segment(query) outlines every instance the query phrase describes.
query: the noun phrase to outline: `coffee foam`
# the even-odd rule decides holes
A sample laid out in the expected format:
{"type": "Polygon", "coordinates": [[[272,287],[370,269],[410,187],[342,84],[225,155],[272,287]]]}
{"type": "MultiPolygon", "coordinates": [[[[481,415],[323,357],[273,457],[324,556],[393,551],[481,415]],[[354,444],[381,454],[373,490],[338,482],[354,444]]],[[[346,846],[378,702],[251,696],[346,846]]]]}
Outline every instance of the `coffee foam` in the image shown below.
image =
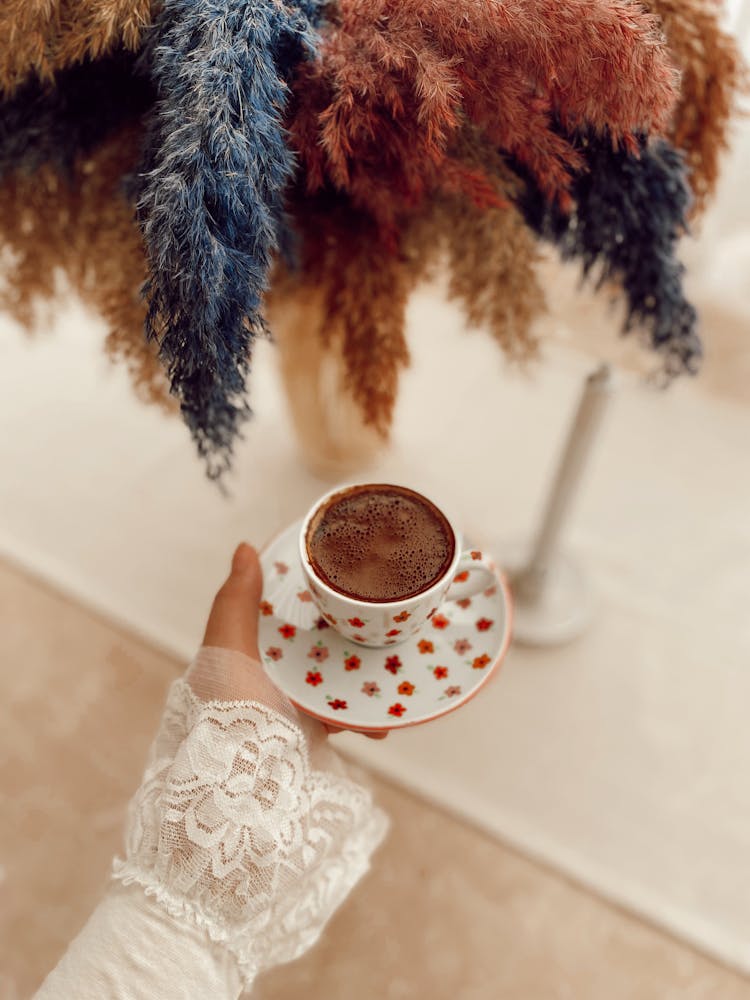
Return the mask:
{"type": "Polygon", "coordinates": [[[401,487],[373,485],[352,488],[334,496],[312,519],[307,535],[307,551],[316,573],[335,590],[356,598],[376,602],[393,601],[416,595],[426,590],[444,574],[454,555],[453,533],[444,515],[423,496],[401,487]]]}

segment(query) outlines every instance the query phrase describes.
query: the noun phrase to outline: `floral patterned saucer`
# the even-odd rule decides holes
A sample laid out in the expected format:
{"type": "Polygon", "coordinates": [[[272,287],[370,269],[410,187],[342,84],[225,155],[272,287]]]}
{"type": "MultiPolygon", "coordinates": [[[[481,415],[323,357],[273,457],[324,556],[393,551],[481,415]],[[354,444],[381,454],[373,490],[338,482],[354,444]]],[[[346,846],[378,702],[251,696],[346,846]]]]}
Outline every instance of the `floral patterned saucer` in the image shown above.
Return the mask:
{"type": "MultiPolygon", "coordinates": [[[[394,647],[372,649],[350,643],[320,616],[308,630],[279,617],[267,597],[261,604],[259,643],[262,660],[269,676],[300,710],[329,724],[361,731],[381,731],[421,724],[447,714],[469,701],[490,679],[500,665],[509,647],[511,631],[511,599],[506,579],[498,571],[495,583],[471,598],[447,599],[419,634],[394,647]]],[[[278,590],[278,577],[290,574],[299,579],[298,599],[304,603],[311,601],[301,572],[297,547],[299,521],[275,538],[263,551],[264,596],[278,590]]]]}

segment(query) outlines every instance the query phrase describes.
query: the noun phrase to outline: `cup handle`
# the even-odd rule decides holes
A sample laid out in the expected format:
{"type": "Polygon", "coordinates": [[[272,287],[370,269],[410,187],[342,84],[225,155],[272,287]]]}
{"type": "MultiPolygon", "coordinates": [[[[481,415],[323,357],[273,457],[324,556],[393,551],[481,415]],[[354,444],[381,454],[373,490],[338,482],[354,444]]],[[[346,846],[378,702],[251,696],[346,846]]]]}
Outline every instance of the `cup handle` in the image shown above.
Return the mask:
{"type": "Polygon", "coordinates": [[[477,549],[468,549],[463,552],[458,563],[454,577],[448,589],[445,600],[454,601],[472,597],[489,587],[497,584],[497,566],[491,558],[477,549]]]}

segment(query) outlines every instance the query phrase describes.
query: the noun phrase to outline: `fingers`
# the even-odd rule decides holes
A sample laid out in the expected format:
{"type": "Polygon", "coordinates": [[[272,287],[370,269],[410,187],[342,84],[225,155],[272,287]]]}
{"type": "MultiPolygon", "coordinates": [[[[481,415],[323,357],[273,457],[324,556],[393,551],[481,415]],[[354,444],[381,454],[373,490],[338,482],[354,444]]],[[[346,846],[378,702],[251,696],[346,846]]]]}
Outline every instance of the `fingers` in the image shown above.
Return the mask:
{"type": "MultiPolygon", "coordinates": [[[[216,595],[210,612],[203,639],[203,646],[240,652],[254,660],[261,661],[258,646],[258,618],[263,582],[261,565],[256,550],[246,543],[241,543],[234,553],[230,573],[216,595]]],[[[224,682],[227,691],[218,695],[228,697],[230,688],[234,697],[259,697],[260,688],[269,688],[264,693],[271,704],[278,699],[278,693],[272,683],[263,672],[246,677],[243,672],[234,671],[224,682]]],[[[384,739],[388,731],[363,733],[373,739],[384,739]]],[[[324,725],[329,734],[343,731],[340,727],[324,725]]],[[[199,673],[190,681],[200,685],[203,676],[199,673]]],[[[212,684],[216,681],[215,672],[211,676],[212,684]]]]}
{"type": "Polygon", "coordinates": [[[262,572],[257,552],[248,543],[241,543],[234,553],[230,574],[215,597],[204,633],[203,644],[241,652],[254,659],[259,660],[258,639],[258,612],[263,583],[262,572]]]}

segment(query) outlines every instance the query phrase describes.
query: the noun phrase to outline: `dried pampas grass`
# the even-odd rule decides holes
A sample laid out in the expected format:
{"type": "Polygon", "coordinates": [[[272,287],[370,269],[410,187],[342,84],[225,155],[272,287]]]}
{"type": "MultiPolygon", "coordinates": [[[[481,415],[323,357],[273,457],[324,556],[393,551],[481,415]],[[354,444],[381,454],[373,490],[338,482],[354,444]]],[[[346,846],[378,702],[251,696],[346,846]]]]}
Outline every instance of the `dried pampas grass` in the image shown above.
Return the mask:
{"type": "Polygon", "coordinates": [[[340,348],[349,391],[361,411],[364,422],[374,427],[384,436],[388,433],[397,392],[399,372],[409,361],[404,329],[406,302],[416,278],[403,264],[398,253],[381,241],[374,221],[353,206],[347,198],[330,191],[312,198],[298,197],[290,199],[289,208],[299,240],[297,270],[285,275],[292,287],[306,285],[323,289],[323,322],[320,327],[325,346],[328,330],[335,329],[342,340],[340,348]]]}
{"type": "Polygon", "coordinates": [[[737,110],[737,96],[748,88],[748,76],[737,41],[721,27],[721,4],[711,0],[646,0],[646,4],[661,20],[673,58],[682,71],[680,96],[671,131],[671,137],[676,147],[685,153],[694,200],[691,215],[700,215],[714,192],[718,180],[720,156],[728,147],[728,133],[732,116],[737,110]]]}
{"type": "Polygon", "coordinates": [[[0,301],[24,325],[33,326],[38,301],[54,302],[61,274],[110,325],[106,351],[127,364],[140,396],[181,411],[212,478],[225,473],[249,406],[246,383],[254,337],[266,329],[265,304],[315,302],[312,329],[290,322],[282,347],[292,359],[294,336],[316,339],[309,356],[322,371],[327,350],[347,383],[347,407],[357,406],[372,438],[388,433],[407,352],[405,307],[413,286],[440,266],[447,266],[449,294],[461,304],[470,325],[486,327],[509,358],[521,361],[535,354],[534,321],[545,307],[537,276],[538,240],[549,240],[599,283],[620,285],[626,300],[626,329],[638,327],[664,359],[664,372],[695,371],[700,355],[695,313],[685,298],[676,247],[689,213],[702,210],[716,183],[719,159],[745,73],[734,41],[722,30],[713,0],[308,0],[7,0],[0,4],[0,229],[6,265],[0,301]],[[686,173],[695,192],[691,210],[686,173]]]}
{"type": "Polygon", "coordinates": [[[141,294],[146,275],[145,257],[138,227],[122,189],[122,175],[138,158],[138,129],[130,127],[107,139],[91,156],[79,158],[64,176],[47,164],[32,174],[18,172],[8,175],[0,185],[0,228],[5,265],[0,305],[29,331],[37,327],[39,302],[54,303],[63,287],[60,280],[65,277],[74,291],[104,319],[110,329],[105,346],[112,359],[125,361],[139,398],[171,410],[176,409],[155,344],[147,342],[145,331],[146,307],[141,294]]]}
{"type": "Polygon", "coordinates": [[[31,176],[22,173],[6,175],[0,182],[0,248],[3,264],[0,288],[0,308],[28,330],[34,329],[37,324],[41,304],[53,300],[59,287],[60,273],[66,259],[69,221],[75,213],[70,190],[52,169],[46,168],[31,176]]]}
{"type": "Polygon", "coordinates": [[[638,155],[614,148],[607,138],[584,134],[577,141],[588,168],[575,178],[572,192],[576,210],[568,215],[550,202],[530,177],[518,200],[526,221],[540,236],[556,244],[563,258],[580,261],[584,275],[595,279],[598,287],[611,282],[623,289],[626,305],[625,331],[640,329],[648,345],[662,356],[662,374],[668,379],[683,372],[696,373],[703,351],[696,331],[697,314],[685,297],[683,283],[684,268],[675,255],[676,244],[686,229],[690,198],[683,157],[667,140],[642,141],[638,155]]]}
{"type": "Polygon", "coordinates": [[[282,120],[289,80],[298,61],[314,51],[317,2],[310,0],[217,3],[212,0],[163,0],[148,50],[149,73],[160,97],[148,117],[143,159],[134,188],[148,261],[148,335],[158,342],[172,388],[210,477],[219,478],[228,468],[240,426],[250,414],[245,388],[253,339],[263,328],[261,305],[274,252],[283,237],[283,192],[293,173],[293,157],[285,141],[282,120]]]}
{"type": "Polygon", "coordinates": [[[544,298],[535,273],[538,256],[537,244],[510,196],[522,186],[498,154],[483,147],[479,133],[464,123],[450,148],[450,155],[493,178],[491,190],[497,207],[481,209],[457,195],[440,195],[426,202],[419,211],[400,217],[395,244],[381,238],[378,221],[356,208],[347,196],[331,189],[309,197],[298,187],[288,207],[300,237],[297,272],[280,271],[274,279],[274,302],[306,288],[322,289],[323,322],[318,326],[322,337],[331,329],[340,337],[347,387],[361,411],[364,423],[386,434],[391,424],[400,371],[408,362],[405,322],[407,300],[416,285],[445,263],[449,272],[448,295],[461,303],[470,324],[487,328],[509,358],[522,361],[534,355],[533,321],[544,311],[544,298]]]}
{"type": "Polygon", "coordinates": [[[133,208],[122,189],[122,176],[134,166],[140,153],[140,129],[131,126],[110,137],[92,156],[79,163],[75,180],[78,187],[78,213],[75,222],[68,273],[85,302],[101,314],[110,329],[104,347],[112,360],[125,362],[138,397],[177,413],[179,403],[170,392],[166,372],[159,356],[159,344],[147,338],[145,319],[147,308],[143,293],[147,276],[146,261],[142,237],[134,216],[133,208]]]}
{"type": "Polygon", "coordinates": [[[0,93],[8,95],[32,76],[49,83],[56,72],[86,60],[97,59],[119,48],[135,51],[140,45],[145,27],[150,23],[152,0],[72,0],[1,0],[0,14],[0,93]]]}
{"type": "Polygon", "coordinates": [[[514,202],[523,186],[507,165],[504,157],[485,142],[477,129],[465,125],[455,139],[453,154],[491,177],[500,207],[482,211],[472,204],[453,197],[437,199],[435,203],[434,240],[439,243],[439,232],[445,241],[449,279],[449,295],[462,303],[468,322],[473,326],[486,328],[510,360],[523,362],[535,356],[538,347],[533,328],[534,321],[546,311],[544,294],[537,277],[536,270],[540,257],[537,242],[514,202]]]}
{"type": "MultiPolygon", "coordinates": [[[[97,61],[71,67],[58,73],[53,84],[31,78],[10,97],[0,102],[0,178],[8,171],[19,170],[29,173],[46,164],[54,166],[63,174],[69,174],[76,160],[95,150],[110,134],[142,115],[154,105],[155,93],[150,81],[135,70],[135,57],[130,53],[118,52],[97,61]]],[[[125,170],[132,169],[133,163],[123,164],[125,170]]]]}
{"type": "Polygon", "coordinates": [[[414,210],[425,196],[439,190],[463,193],[480,205],[493,203],[488,180],[448,154],[449,144],[466,117],[483,131],[487,143],[515,156],[529,169],[547,196],[564,200],[572,169],[582,164],[576,150],[551,124],[554,113],[572,127],[585,125],[597,133],[607,127],[612,138],[632,145],[634,133],[665,127],[677,95],[677,73],[659,39],[658,21],[629,0],[519,0],[513,4],[478,0],[342,0],[333,24],[325,28],[321,59],[300,68],[290,129],[311,194],[328,184],[346,193],[386,230],[395,228],[398,212],[414,210]]]}

